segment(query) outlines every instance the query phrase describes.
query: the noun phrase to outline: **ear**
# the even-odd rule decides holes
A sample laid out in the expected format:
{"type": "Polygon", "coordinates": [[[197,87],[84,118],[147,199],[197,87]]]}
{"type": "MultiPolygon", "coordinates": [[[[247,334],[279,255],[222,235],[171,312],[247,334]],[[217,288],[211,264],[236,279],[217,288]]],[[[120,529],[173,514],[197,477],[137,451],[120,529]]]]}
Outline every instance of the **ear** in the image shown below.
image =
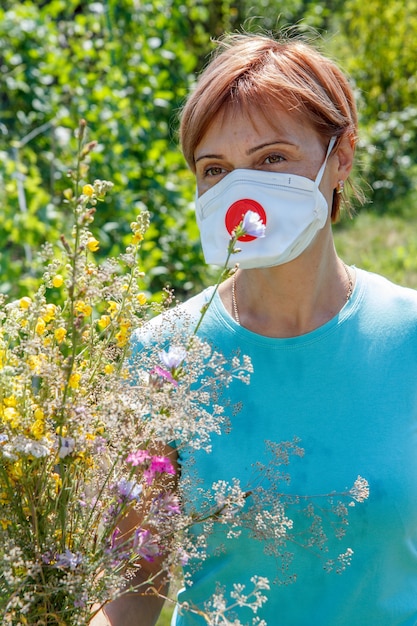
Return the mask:
{"type": "Polygon", "coordinates": [[[335,155],[337,158],[337,169],[338,175],[340,180],[345,180],[348,176],[352,168],[354,156],[355,148],[353,137],[347,134],[345,134],[341,139],[337,148],[335,155]]]}

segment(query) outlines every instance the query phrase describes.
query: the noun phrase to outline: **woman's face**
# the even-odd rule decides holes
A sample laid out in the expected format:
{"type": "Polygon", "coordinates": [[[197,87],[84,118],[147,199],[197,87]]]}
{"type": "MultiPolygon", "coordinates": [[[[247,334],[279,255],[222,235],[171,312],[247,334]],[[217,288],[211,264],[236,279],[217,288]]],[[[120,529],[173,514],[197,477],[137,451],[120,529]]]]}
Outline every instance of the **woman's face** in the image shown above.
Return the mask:
{"type": "MultiPolygon", "coordinates": [[[[300,120],[299,116],[284,111],[274,110],[272,123],[265,114],[254,110],[250,114],[239,112],[219,112],[195,150],[195,158],[198,195],[201,196],[234,169],[249,169],[296,174],[314,180],[324,160],[327,147],[325,140],[317,133],[313,127],[300,120]]],[[[338,182],[337,157],[333,156],[329,159],[320,187],[330,207],[333,191],[338,182]]]]}

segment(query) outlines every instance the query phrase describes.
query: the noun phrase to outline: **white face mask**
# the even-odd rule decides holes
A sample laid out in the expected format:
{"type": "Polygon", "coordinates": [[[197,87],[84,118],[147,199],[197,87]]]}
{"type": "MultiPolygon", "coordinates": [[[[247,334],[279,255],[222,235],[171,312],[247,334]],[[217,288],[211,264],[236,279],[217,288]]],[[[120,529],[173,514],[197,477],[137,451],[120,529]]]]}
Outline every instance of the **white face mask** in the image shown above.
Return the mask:
{"type": "Polygon", "coordinates": [[[239,252],[231,256],[228,265],[232,268],[237,262],[242,269],[268,267],[283,264],[295,259],[310,245],[316,234],[324,225],[328,217],[329,207],[319,188],[328,158],[336,140],[336,136],[330,140],[325,159],[314,181],[302,176],[285,173],[240,169],[234,170],[196,200],[196,214],[206,263],[223,266],[226,260],[228,247],[233,231],[241,222],[248,210],[257,213],[265,226],[265,237],[259,238],[246,236],[238,240],[239,252]]]}

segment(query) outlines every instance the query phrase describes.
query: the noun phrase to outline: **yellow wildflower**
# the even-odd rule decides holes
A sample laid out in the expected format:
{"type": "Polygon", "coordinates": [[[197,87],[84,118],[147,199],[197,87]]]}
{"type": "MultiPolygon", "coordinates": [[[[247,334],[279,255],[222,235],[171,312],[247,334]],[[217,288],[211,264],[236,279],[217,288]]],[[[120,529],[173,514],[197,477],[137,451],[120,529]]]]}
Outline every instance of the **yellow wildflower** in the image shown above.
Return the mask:
{"type": "Polygon", "coordinates": [[[132,244],[135,244],[133,245],[140,243],[143,239],[144,238],[142,234],[138,231],[137,231],[133,233],[132,238],[132,244]]]}
{"type": "Polygon", "coordinates": [[[45,424],[43,420],[42,419],[38,419],[34,421],[30,428],[31,434],[36,438],[34,439],[39,439],[43,436],[45,429],[45,424]]]}
{"type": "Polygon", "coordinates": [[[54,335],[56,340],[58,343],[62,343],[66,337],[67,331],[65,328],[61,327],[59,327],[54,331],[54,335]]]}
{"type": "Polygon", "coordinates": [[[106,364],[104,368],[105,375],[106,374],[110,374],[114,372],[114,365],[112,364],[106,364]]]}
{"type": "Polygon", "coordinates": [[[100,423],[96,428],[96,432],[98,435],[102,435],[104,434],[106,429],[105,430],[105,426],[101,421],[100,423]]]}
{"type": "Polygon", "coordinates": [[[12,429],[13,428],[17,428],[20,422],[20,416],[16,409],[13,407],[6,407],[3,412],[3,419],[4,421],[9,423],[12,429]]]}
{"type": "Polygon", "coordinates": [[[34,411],[34,416],[36,420],[44,420],[45,418],[44,412],[42,408],[38,406],[37,406],[34,411]]]}
{"type": "Polygon", "coordinates": [[[28,309],[30,306],[32,302],[31,298],[27,297],[22,297],[19,301],[19,305],[21,309],[28,309]]]}
{"type": "Polygon", "coordinates": [[[108,304],[108,311],[110,314],[112,318],[114,315],[118,310],[119,306],[117,302],[113,301],[109,301],[108,304]]]}
{"type": "Polygon", "coordinates": [[[147,299],[146,295],[142,292],[143,293],[139,293],[137,296],[138,303],[142,306],[146,304],[147,300],[147,299]]]}
{"type": "Polygon", "coordinates": [[[75,303],[75,312],[85,317],[91,315],[92,311],[92,307],[88,304],[83,301],[80,300],[75,303]]]}
{"type": "Polygon", "coordinates": [[[104,330],[107,326],[108,327],[111,322],[111,319],[109,315],[102,315],[98,321],[97,323],[100,329],[104,330]]]}
{"type": "Polygon", "coordinates": [[[96,252],[99,248],[99,241],[94,237],[92,236],[88,238],[87,243],[87,247],[90,252],[96,252]]]}
{"type": "Polygon", "coordinates": [[[121,331],[117,333],[116,333],[115,337],[117,342],[117,346],[121,348],[125,347],[127,345],[128,339],[127,334],[121,331]]]}
{"type": "Polygon", "coordinates": [[[7,493],[5,492],[1,492],[0,495],[0,505],[3,505],[9,502],[9,498],[7,493]]]}
{"type": "Polygon", "coordinates": [[[3,402],[6,407],[16,407],[16,399],[14,395],[10,396],[3,398],[3,402]]]}
{"type": "Polygon", "coordinates": [[[40,374],[41,371],[42,359],[40,355],[29,355],[28,360],[27,358],[27,363],[30,369],[36,374],[40,374]]]}
{"type": "Polygon", "coordinates": [[[4,519],[0,519],[0,523],[3,529],[4,530],[8,529],[7,528],[11,523],[11,521],[3,518],[4,519]]]}
{"type": "Polygon", "coordinates": [[[74,389],[78,389],[79,388],[79,384],[81,377],[82,376],[78,373],[74,373],[76,372],[72,373],[69,380],[69,384],[70,388],[74,389]]]}
{"type": "Polygon", "coordinates": [[[61,476],[57,473],[53,473],[52,476],[53,481],[54,479],[55,485],[55,490],[57,495],[62,487],[62,480],[61,476]]]}
{"type": "Polygon", "coordinates": [[[62,276],[63,275],[57,274],[53,277],[52,282],[53,287],[58,288],[62,286],[64,281],[64,280],[62,276]]]}
{"type": "Polygon", "coordinates": [[[10,475],[13,480],[19,480],[21,479],[23,475],[22,464],[20,460],[18,460],[10,466],[10,472],[9,470],[10,475]]]}
{"type": "Polygon", "coordinates": [[[90,455],[86,454],[86,452],[84,451],[79,451],[76,455],[74,461],[79,465],[83,464],[85,468],[90,468],[94,466],[94,462],[90,455]]]}
{"type": "Polygon", "coordinates": [[[120,323],[120,330],[117,334],[116,332],[115,339],[116,337],[118,347],[123,347],[127,344],[129,337],[129,332],[131,324],[128,320],[122,320],[120,323]]]}
{"type": "Polygon", "coordinates": [[[95,194],[95,190],[93,186],[91,184],[87,184],[83,186],[82,191],[83,194],[89,197],[91,197],[95,194]]]}
{"type": "Polygon", "coordinates": [[[56,314],[56,310],[57,308],[55,304],[50,303],[46,305],[45,309],[42,315],[42,319],[47,323],[54,319],[56,314]]]}
{"type": "Polygon", "coordinates": [[[38,335],[42,335],[45,331],[46,329],[46,325],[45,321],[41,318],[39,318],[36,325],[35,330],[35,331],[38,335]]]}

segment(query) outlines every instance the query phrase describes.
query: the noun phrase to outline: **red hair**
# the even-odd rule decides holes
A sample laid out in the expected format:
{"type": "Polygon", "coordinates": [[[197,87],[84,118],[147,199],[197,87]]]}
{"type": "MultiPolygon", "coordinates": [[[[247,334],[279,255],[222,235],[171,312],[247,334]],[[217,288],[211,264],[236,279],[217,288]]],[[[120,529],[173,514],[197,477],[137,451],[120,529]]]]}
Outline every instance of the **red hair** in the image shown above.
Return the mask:
{"type": "MultiPolygon", "coordinates": [[[[223,39],[213,58],[201,75],[193,92],[188,99],[182,111],[180,129],[180,140],[185,159],[195,173],[194,152],[212,122],[219,112],[231,107],[248,112],[255,107],[268,112],[268,120],[272,107],[292,111],[309,123],[323,138],[326,145],[332,136],[342,137],[347,135],[353,146],[357,140],[357,111],[352,89],[346,77],[336,64],[311,45],[297,39],[276,40],[264,35],[234,34],[223,39]]],[[[340,210],[341,194],[334,193],[331,220],[336,221],[340,210]]]]}

